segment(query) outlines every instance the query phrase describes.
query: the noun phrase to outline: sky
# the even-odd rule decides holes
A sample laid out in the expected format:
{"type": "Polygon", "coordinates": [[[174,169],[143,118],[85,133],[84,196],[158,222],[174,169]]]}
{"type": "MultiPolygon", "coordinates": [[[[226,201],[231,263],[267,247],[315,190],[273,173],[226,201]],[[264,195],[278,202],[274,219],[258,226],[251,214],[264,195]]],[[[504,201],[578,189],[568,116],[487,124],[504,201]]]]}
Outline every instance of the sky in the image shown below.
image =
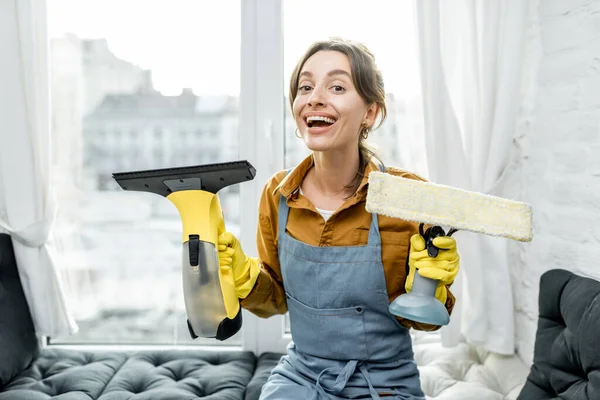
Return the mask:
{"type": "MultiPolygon", "coordinates": [[[[110,49],[116,56],[146,69],[152,69],[155,88],[166,94],[178,94],[183,87],[190,87],[198,94],[222,94],[239,95],[240,83],[240,66],[241,0],[48,0],[49,37],[58,37],[70,31],[82,38],[106,38],[110,49]]],[[[401,97],[412,97],[418,90],[417,52],[411,0],[283,0],[284,68],[286,83],[296,61],[313,41],[333,36],[340,36],[363,42],[371,49],[383,74],[387,90],[401,97]]]]}

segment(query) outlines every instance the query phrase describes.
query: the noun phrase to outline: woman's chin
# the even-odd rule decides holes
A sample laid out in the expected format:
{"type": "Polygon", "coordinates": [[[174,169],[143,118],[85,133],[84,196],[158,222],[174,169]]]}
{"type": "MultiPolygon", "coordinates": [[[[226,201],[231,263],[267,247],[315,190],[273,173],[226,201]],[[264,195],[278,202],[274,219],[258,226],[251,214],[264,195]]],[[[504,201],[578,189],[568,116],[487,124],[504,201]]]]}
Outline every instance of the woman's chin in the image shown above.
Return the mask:
{"type": "Polygon", "coordinates": [[[330,150],[332,146],[331,142],[329,138],[323,137],[314,137],[308,136],[304,141],[307,148],[313,152],[318,151],[323,151],[330,150]]]}

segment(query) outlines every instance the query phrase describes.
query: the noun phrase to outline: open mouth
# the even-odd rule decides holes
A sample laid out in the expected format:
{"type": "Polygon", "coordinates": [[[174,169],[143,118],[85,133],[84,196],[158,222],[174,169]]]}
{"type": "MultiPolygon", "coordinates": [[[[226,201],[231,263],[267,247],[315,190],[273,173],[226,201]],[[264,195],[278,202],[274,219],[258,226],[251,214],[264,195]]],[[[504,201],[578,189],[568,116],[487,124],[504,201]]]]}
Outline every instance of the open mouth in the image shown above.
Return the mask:
{"type": "Polygon", "coordinates": [[[334,118],[322,116],[307,116],[306,119],[307,126],[310,128],[317,127],[326,127],[330,126],[336,122],[334,118]]]}

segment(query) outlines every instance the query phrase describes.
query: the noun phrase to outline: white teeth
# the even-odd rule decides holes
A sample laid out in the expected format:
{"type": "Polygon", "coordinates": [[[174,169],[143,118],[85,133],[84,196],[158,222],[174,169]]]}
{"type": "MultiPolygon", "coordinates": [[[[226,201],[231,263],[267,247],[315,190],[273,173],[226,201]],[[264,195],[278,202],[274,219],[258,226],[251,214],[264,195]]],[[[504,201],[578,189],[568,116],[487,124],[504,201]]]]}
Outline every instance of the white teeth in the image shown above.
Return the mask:
{"type": "Polygon", "coordinates": [[[310,116],[306,118],[307,123],[311,123],[315,121],[323,121],[331,124],[335,123],[335,120],[334,119],[322,116],[310,116]]]}

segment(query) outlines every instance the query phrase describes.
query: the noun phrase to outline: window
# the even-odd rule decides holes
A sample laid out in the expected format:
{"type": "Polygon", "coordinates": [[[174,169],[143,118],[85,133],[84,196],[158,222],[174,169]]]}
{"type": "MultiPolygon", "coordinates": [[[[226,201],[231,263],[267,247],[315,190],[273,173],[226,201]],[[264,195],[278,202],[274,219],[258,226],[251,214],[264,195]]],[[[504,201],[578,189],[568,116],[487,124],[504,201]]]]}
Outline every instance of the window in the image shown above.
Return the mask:
{"type": "MultiPolygon", "coordinates": [[[[398,166],[426,175],[426,164],[423,129],[421,125],[419,79],[415,31],[411,2],[374,0],[366,7],[364,1],[354,0],[285,0],[283,4],[284,68],[285,107],[284,162],[286,169],[295,166],[309,153],[302,140],[295,136],[295,122],[290,109],[287,90],[293,69],[305,50],[315,41],[337,36],[362,42],[372,51],[383,75],[386,91],[387,119],[380,128],[370,133],[368,143],[387,165],[398,166]],[[316,9],[320,19],[313,21],[306,15],[314,15],[316,9]]],[[[283,328],[287,335],[290,331],[289,320],[286,316],[283,328]]]]}
{"type": "MultiPolygon", "coordinates": [[[[189,133],[206,129],[207,120],[200,104],[213,104],[211,118],[216,118],[214,137],[237,137],[239,112],[236,100],[240,92],[240,0],[223,2],[193,0],[147,1],[88,0],[74,3],[67,0],[48,0],[53,134],[53,172],[60,208],[55,230],[58,253],[56,260],[65,283],[67,298],[81,331],[72,336],[50,338],[51,343],[128,344],[168,344],[241,345],[241,332],[224,343],[202,338],[192,340],[187,328],[181,279],[181,220],[174,206],[167,200],[155,194],[123,191],[112,179],[112,173],[127,170],[154,169],[226,161],[237,158],[239,153],[238,141],[230,140],[226,149],[205,146],[204,139],[181,144],[192,137],[189,133]]],[[[241,220],[239,187],[229,187],[220,193],[227,228],[239,236],[241,220]]]]}
{"type": "MultiPolygon", "coordinates": [[[[374,52],[388,88],[388,119],[383,127],[371,135],[370,144],[376,145],[386,164],[401,166],[423,174],[426,169],[420,110],[416,44],[411,3],[374,0],[367,8],[362,0],[238,0],[223,2],[204,0],[141,1],[93,0],[73,3],[66,0],[47,0],[51,41],[51,73],[53,137],[53,174],[61,211],[55,226],[59,252],[57,261],[65,282],[69,302],[81,331],[71,337],[51,338],[51,343],[217,344],[211,340],[190,340],[182,298],[180,264],[180,217],[170,202],[156,195],[123,191],[112,179],[112,172],[194,165],[239,159],[250,161],[258,171],[254,181],[224,189],[220,194],[227,229],[238,235],[247,254],[254,255],[258,217],[255,210],[264,184],[274,172],[297,164],[308,152],[295,134],[287,97],[289,77],[296,62],[311,42],[335,35],[363,41],[374,52]],[[127,141],[114,136],[116,132],[133,135],[127,141]],[[318,13],[318,24],[309,19],[318,13]],[[162,133],[155,139],[155,129],[160,128],[162,133]]],[[[289,340],[284,316],[262,319],[245,312],[243,332],[218,345],[240,345],[255,352],[283,351],[289,340]]]]}

